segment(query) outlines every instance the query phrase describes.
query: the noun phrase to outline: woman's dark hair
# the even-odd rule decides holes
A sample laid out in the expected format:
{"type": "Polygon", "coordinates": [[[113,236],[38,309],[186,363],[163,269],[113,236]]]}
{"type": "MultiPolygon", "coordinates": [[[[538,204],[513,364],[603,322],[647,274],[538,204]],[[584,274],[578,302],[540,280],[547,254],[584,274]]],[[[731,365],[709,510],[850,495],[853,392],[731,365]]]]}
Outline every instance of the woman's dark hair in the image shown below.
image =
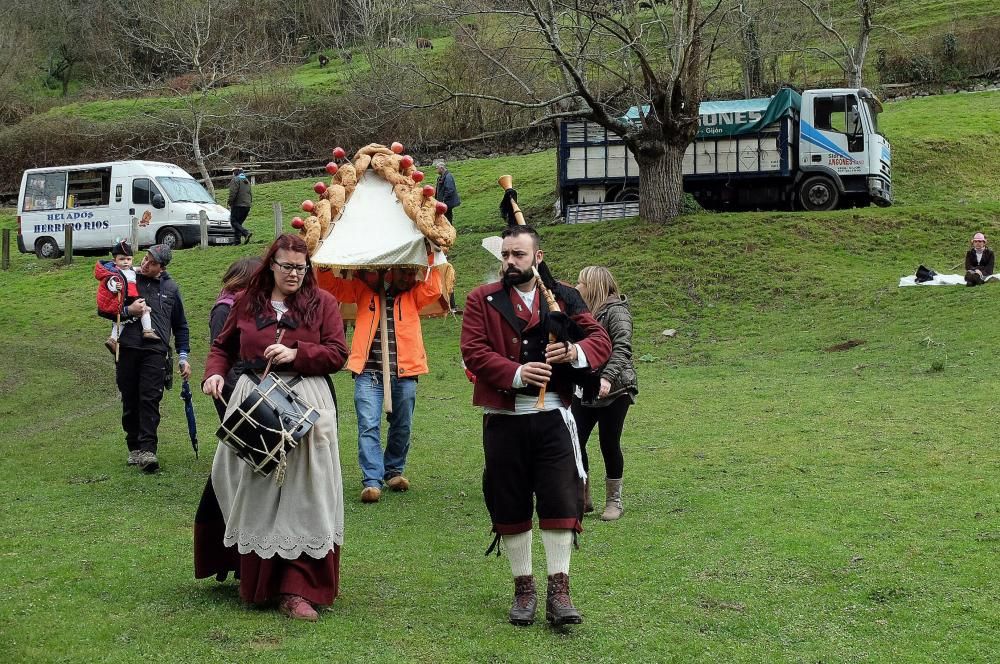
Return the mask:
{"type": "Polygon", "coordinates": [[[276,238],[263,257],[263,261],[248,284],[245,296],[248,300],[248,306],[250,313],[256,316],[270,310],[270,298],[275,285],[274,274],[272,268],[276,253],[280,250],[300,253],[306,256],[307,269],[302,278],[301,286],[297,292],[287,296],[285,300],[289,315],[297,322],[309,326],[316,322],[318,315],[318,296],[307,246],[301,236],[287,233],[276,238]]]}
{"type": "Polygon", "coordinates": [[[246,289],[252,278],[262,263],[262,259],[256,256],[242,258],[234,262],[227,270],[222,279],[223,290],[235,293],[246,289]]]}

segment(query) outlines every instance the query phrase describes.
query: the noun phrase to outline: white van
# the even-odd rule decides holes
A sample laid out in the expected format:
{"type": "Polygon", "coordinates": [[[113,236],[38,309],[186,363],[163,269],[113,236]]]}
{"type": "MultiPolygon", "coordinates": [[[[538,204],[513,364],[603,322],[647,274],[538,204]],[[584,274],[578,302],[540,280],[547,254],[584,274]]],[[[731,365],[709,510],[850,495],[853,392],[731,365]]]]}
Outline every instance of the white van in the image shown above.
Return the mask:
{"type": "Polygon", "coordinates": [[[100,250],[112,248],[119,240],[130,238],[132,218],[139,219],[138,247],[161,243],[177,248],[200,243],[200,210],[207,211],[209,243],[214,244],[232,244],[234,240],[229,220],[229,211],[216,203],[203,186],[184,170],[173,164],[148,161],[119,161],[105,163],[32,169],[24,171],[18,198],[18,248],[23,253],[33,252],[40,258],[54,258],[62,254],[65,224],[72,223],[74,227],[73,241],[74,249],[100,250]]]}

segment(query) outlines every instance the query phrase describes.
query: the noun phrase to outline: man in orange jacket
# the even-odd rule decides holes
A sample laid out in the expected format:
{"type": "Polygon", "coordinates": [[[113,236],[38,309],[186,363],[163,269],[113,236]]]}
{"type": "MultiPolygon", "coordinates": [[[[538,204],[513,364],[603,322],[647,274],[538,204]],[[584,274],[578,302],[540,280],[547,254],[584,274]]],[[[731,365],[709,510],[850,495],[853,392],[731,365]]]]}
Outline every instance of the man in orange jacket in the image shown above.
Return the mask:
{"type": "Polygon", "coordinates": [[[419,317],[420,309],[441,297],[441,278],[437,269],[431,269],[424,281],[417,281],[417,270],[410,268],[395,268],[385,272],[383,277],[375,270],[362,270],[354,273],[354,279],[345,279],[330,271],[319,271],[317,283],[343,303],[357,304],[357,317],[347,367],[355,377],[355,402],[358,424],[359,463],[363,477],[362,503],[375,503],[380,499],[383,483],[394,491],[407,491],[410,481],[403,475],[410,444],[410,436],[418,376],[429,373],[419,317]],[[383,385],[380,311],[386,311],[392,405],[393,412],[388,415],[389,428],[384,453],[381,444],[381,422],[383,398],[383,385]],[[379,278],[385,278],[385,302],[379,295],[379,278]]]}

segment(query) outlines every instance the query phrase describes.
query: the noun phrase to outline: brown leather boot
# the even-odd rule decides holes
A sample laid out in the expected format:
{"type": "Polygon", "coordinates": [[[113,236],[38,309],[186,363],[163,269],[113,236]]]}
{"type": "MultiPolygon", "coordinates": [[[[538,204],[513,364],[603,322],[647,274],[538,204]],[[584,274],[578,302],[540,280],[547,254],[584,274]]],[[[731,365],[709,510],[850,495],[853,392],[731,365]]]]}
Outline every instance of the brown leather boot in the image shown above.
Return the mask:
{"type": "Polygon", "coordinates": [[[606,506],[600,518],[604,521],[613,521],[618,519],[623,515],[622,491],[622,479],[606,479],[606,506]]]}
{"type": "Polygon", "coordinates": [[[579,612],[573,605],[570,597],[569,578],[566,573],[560,573],[548,576],[546,611],[546,618],[552,626],[558,626],[566,624],[582,624],[582,618],[579,612]]]}
{"type": "Polygon", "coordinates": [[[160,341],[160,338],[154,329],[143,330],[142,335],[144,339],[154,341],[160,341]]]}
{"type": "Polygon", "coordinates": [[[536,610],[537,598],[535,581],[532,575],[514,577],[515,589],[513,603],[509,613],[509,622],[514,625],[527,626],[533,624],[536,610]]]}
{"type": "Polygon", "coordinates": [[[584,492],[584,513],[591,513],[594,511],[594,507],[591,495],[590,488],[590,483],[589,478],[585,481],[584,492]]]}

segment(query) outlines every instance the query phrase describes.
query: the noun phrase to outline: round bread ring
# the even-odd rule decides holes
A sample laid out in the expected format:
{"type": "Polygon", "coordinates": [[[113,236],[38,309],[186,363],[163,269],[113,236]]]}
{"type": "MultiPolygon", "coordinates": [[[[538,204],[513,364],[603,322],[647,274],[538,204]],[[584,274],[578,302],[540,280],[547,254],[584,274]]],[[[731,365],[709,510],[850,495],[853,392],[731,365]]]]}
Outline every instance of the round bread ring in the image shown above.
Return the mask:
{"type": "Polygon", "coordinates": [[[349,198],[357,185],[357,173],[353,164],[346,164],[338,170],[338,175],[340,179],[340,184],[345,188],[345,198],[349,198]]]}
{"type": "Polygon", "coordinates": [[[367,154],[358,154],[354,161],[354,166],[356,173],[356,177],[360,178],[369,166],[372,160],[371,156],[367,154]]]}
{"type": "Polygon", "coordinates": [[[439,246],[446,247],[452,247],[457,236],[457,233],[454,227],[443,214],[439,214],[435,219],[435,232],[440,241],[438,242],[439,246]]]}
{"type": "Polygon", "coordinates": [[[362,154],[370,156],[381,153],[384,154],[395,154],[388,148],[382,144],[372,143],[359,149],[355,154],[355,158],[362,154]]]}
{"type": "Polygon", "coordinates": [[[427,237],[433,239],[436,234],[434,227],[434,209],[432,208],[421,207],[418,212],[415,220],[414,220],[419,230],[427,237]]]}
{"type": "Polygon", "coordinates": [[[316,205],[315,212],[320,224],[320,239],[325,238],[328,234],[331,223],[331,204],[329,200],[325,198],[319,201],[316,205]]]}
{"type": "Polygon", "coordinates": [[[326,195],[330,202],[331,206],[331,214],[332,218],[336,217],[342,209],[346,201],[346,191],[343,185],[339,184],[333,184],[326,190],[326,195]]]}
{"type": "Polygon", "coordinates": [[[312,255],[315,251],[320,239],[321,224],[316,216],[310,216],[305,221],[304,229],[305,231],[305,240],[308,250],[309,255],[312,255]]]}

